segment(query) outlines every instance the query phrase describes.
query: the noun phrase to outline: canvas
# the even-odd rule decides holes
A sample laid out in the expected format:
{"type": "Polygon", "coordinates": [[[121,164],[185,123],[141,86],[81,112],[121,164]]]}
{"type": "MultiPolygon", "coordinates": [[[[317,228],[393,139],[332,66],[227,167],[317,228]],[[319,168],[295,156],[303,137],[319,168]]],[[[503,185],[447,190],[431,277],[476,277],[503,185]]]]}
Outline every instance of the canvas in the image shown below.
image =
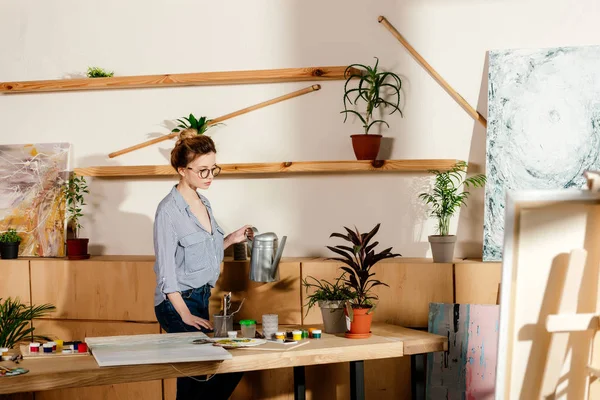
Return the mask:
{"type": "Polygon", "coordinates": [[[513,50],[491,51],[489,56],[488,117],[487,140],[487,181],[485,193],[484,240],[483,261],[498,261],[502,260],[506,190],[557,189],[581,188],[585,186],[583,172],[587,169],[600,170],[600,46],[587,46],[533,50],[513,50]]]}
{"type": "Polygon", "coordinates": [[[22,239],[19,249],[19,256],[34,257],[60,257],[65,255],[65,202],[62,188],[68,176],[68,167],[70,143],[46,143],[44,144],[0,145],[0,231],[5,231],[9,228],[15,228],[22,239]]]}
{"type": "Polygon", "coordinates": [[[496,372],[495,372],[498,349],[497,345],[499,324],[499,306],[493,305],[438,303],[430,303],[428,326],[428,332],[448,337],[448,351],[431,353],[427,355],[427,370],[426,399],[431,400],[444,399],[451,400],[474,399],[485,400],[494,398],[496,372]]]}

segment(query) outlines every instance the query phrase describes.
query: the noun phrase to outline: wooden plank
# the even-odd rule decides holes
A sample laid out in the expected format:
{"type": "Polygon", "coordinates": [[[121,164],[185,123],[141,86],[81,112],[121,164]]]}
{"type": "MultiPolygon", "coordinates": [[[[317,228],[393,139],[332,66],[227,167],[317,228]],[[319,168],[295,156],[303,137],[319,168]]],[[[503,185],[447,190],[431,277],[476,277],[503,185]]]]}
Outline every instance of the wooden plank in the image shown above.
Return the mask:
{"type": "Polygon", "coordinates": [[[463,304],[497,304],[497,298],[499,290],[499,285],[501,281],[502,263],[482,262],[480,263],[456,263],[454,266],[456,303],[463,304]]]}
{"type": "Polygon", "coordinates": [[[30,305],[31,300],[30,293],[30,281],[29,260],[15,259],[13,260],[0,260],[0,269],[1,273],[0,284],[0,298],[5,299],[9,297],[13,298],[19,298],[22,304],[30,305]]]}
{"type": "Polygon", "coordinates": [[[254,319],[260,322],[263,314],[278,314],[280,324],[301,324],[300,305],[300,262],[280,262],[280,280],[272,283],[257,283],[249,280],[249,261],[227,261],[221,264],[221,274],[212,293],[210,301],[210,316],[216,314],[221,308],[222,297],[225,293],[232,292],[232,309],[236,310],[244,297],[245,301],[240,311],[234,317],[235,322],[244,319],[254,319]]]}
{"type": "MultiPolygon", "coordinates": [[[[130,335],[159,333],[159,323],[90,322],[59,320],[35,320],[34,325],[38,333],[43,332],[64,340],[82,340],[86,337],[95,336],[130,335]]],[[[129,383],[81,388],[73,388],[35,392],[35,400],[73,400],[77,399],[96,400],[139,399],[162,400],[162,380],[154,380],[149,382],[129,383]]],[[[42,360],[35,360],[42,363],[42,360]]]]}
{"type": "Polygon", "coordinates": [[[32,259],[31,264],[32,277],[31,282],[33,304],[52,303],[58,308],[51,316],[55,318],[128,321],[155,321],[153,295],[155,288],[155,275],[153,271],[153,262],[141,261],[108,262],[91,260],[76,261],[42,259],[38,261],[32,259]]]}
{"type": "MultiPolygon", "coordinates": [[[[389,287],[378,286],[372,291],[379,296],[378,308],[373,314],[373,320],[402,326],[426,328],[428,322],[429,302],[452,302],[453,297],[452,280],[452,264],[419,263],[411,264],[390,261],[377,264],[372,270],[376,273],[375,278],[387,283],[389,287]]],[[[312,276],[318,279],[334,280],[341,272],[338,267],[343,264],[332,261],[312,261],[302,263],[302,277],[312,276]]],[[[302,297],[304,324],[322,323],[322,319],[318,305],[306,313],[306,292],[303,287],[302,297]]]]}
{"type": "Polygon", "coordinates": [[[404,345],[410,346],[412,341],[418,341],[425,351],[442,351],[447,342],[446,337],[389,325],[374,324],[372,328],[373,335],[370,339],[355,340],[324,334],[322,339],[312,340],[309,344],[292,350],[279,352],[244,350],[231,350],[233,358],[222,362],[175,363],[176,370],[171,364],[161,364],[100,368],[92,356],[75,357],[68,359],[64,357],[50,360],[26,359],[21,364],[23,368],[30,369],[28,373],[0,385],[0,394],[34,390],[46,390],[73,387],[81,387],[146,381],[176,377],[185,375],[190,376],[219,373],[285,368],[302,365],[313,365],[345,362],[359,360],[382,359],[404,356],[404,345]],[[379,327],[384,327],[385,336],[378,336],[379,327]],[[424,345],[425,340],[429,345],[424,345]]]}
{"type": "Polygon", "coordinates": [[[34,81],[6,82],[0,83],[0,93],[20,93],[70,91],[144,88],[194,86],[273,83],[305,81],[342,80],[353,73],[361,73],[353,67],[349,74],[345,75],[346,66],[327,66],[325,67],[289,68],[281,69],[232,71],[191,73],[112,77],[102,78],[90,78],[34,81]]]}
{"type": "MultiPolygon", "coordinates": [[[[292,173],[331,173],[354,172],[426,172],[432,169],[448,170],[459,160],[451,159],[408,159],[406,160],[384,160],[366,161],[362,160],[330,161],[307,161],[260,163],[248,163],[224,164],[220,165],[222,169],[221,175],[241,175],[292,173]]],[[[164,175],[168,176],[177,175],[171,165],[139,165],[137,166],[98,166],[75,168],[74,172],[81,176],[106,177],[127,177],[164,175]]]]}

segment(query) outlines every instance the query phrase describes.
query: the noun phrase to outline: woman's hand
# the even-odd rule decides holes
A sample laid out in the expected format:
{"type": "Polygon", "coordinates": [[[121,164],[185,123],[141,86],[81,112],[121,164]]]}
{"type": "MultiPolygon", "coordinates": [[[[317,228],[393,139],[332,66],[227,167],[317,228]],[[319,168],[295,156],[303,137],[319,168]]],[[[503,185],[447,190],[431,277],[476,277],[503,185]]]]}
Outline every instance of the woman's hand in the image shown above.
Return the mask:
{"type": "Polygon", "coordinates": [[[185,324],[195,327],[200,330],[201,330],[203,326],[205,328],[209,330],[213,330],[213,326],[210,321],[204,319],[196,316],[190,313],[189,313],[182,315],[182,319],[185,324]]]}
{"type": "Polygon", "coordinates": [[[248,238],[252,240],[254,237],[254,232],[251,225],[246,225],[228,235],[225,239],[226,243],[225,248],[226,248],[233,244],[238,243],[244,242],[248,238]]]}

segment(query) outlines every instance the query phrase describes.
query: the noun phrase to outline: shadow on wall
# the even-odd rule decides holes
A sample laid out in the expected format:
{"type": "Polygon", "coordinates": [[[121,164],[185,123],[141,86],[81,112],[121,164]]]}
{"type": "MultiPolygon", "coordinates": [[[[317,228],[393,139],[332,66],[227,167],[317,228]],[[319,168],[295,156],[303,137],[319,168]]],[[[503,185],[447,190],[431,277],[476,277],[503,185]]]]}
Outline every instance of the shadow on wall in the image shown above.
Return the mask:
{"type": "MultiPolygon", "coordinates": [[[[86,200],[87,205],[83,209],[84,216],[82,236],[90,238],[89,251],[91,255],[103,255],[106,247],[102,244],[104,238],[110,238],[113,244],[119,243],[111,252],[116,255],[121,254],[129,254],[126,250],[134,237],[136,242],[143,241],[153,242],[153,220],[145,215],[121,210],[128,194],[127,184],[129,181],[118,179],[86,178],[90,192],[86,200]]],[[[98,165],[106,165],[106,155],[93,155],[78,159],[77,165],[83,166],[98,165]]],[[[109,165],[120,165],[114,162],[109,165]]]]}
{"type": "MultiPolygon", "coordinates": [[[[485,188],[478,188],[471,191],[471,195],[467,201],[467,207],[462,207],[458,222],[456,256],[458,258],[474,258],[481,259],[483,252],[483,234],[485,202],[485,188]]],[[[486,173],[486,129],[479,123],[475,121],[471,142],[468,164],[474,166],[469,168],[469,174],[480,173],[486,173]]],[[[486,53],[477,107],[477,109],[487,120],[488,77],[489,61],[488,54],[486,53]]]]}

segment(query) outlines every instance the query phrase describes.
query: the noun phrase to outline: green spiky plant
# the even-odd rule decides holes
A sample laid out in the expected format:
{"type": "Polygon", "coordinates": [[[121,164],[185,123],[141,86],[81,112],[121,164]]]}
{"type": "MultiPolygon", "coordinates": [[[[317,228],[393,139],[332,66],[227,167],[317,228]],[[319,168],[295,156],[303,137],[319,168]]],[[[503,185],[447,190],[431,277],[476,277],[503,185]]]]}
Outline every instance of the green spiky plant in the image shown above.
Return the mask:
{"type": "Polygon", "coordinates": [[[307,311],[306,316],[314,305],[321,301],[340,301],[344,302],[352,300],[356,297],[355,293],[344,283],[346,274],[344,273],[332,283],[324,279],[318,280],[312,276],[308,276],[302,280],[304,288],[306,288],[307,294],[309,289],[313,289],[312,293],[307,295],[307,304],[306,302],[307,311]]]}
{"type": "Polygon", "coordinates": [[[448,236],[450,228],[450,219],[463,205],[466,206],[466,200],[471,193],[460,188],[462,187],[467,188],[471,187],[475,188],[484,186],[486,182],[486,176],[482,174],[477,175],[467,178],[464,177],[468,165],[465,161],[460,161],[447,171],[431,170],[429,172],[435,175],[435,181],[433,189],[430,193],[420,193],[419,197],[431,208],[431,212],[430,216],[436,218],[438,222],[436,230],[442,236],[448,236]]]}
{"type": "Polygon", "coordinates": [[[104,68],[96,67],[88,67],[87,73],[87,77],[90,78],[108,77],[112,77],[114,76],[114,72],[110,71],[110,72],[103,69],[104,68]]]}
{"type": "Polygon", "coordinates": [[[190,113],[189,117],[184,117],[181,119],[176,119],[180,124],[175,128],[171,131],[174,133],[180,132],[181,130],[192,129],[196,131],[198,135],[204,134],[208,129],[212,127],[221,124],[212,123],[208,118],[204,116],[197,118],[192,114],[190,113]]]}
{"type": "Polygon", "coordinates": [[[12,228],[9,228],[6,232],[0,233],[0,243],[19,243],[21,240],[21,238],[17,233],[16,229],[12,228]]]}
{"type": "Polygon", "coordinates": [[[352,247],[343,245],[331,246],[327,246],[327,248],[342,257],[333,257],[328,259],[341,262],[347,265],[340,268],[349,275],[344,279],[344,283],[353,291],[355,297],[350,302],[353,308],[371,308],[370,312],[374,309],[373,301],[379,298],[371,292],[374,287],[379,286],[388,286],[387,284],[373,278],[375,273],[371,271],[375,264],[384,259],[397,257],[402,255],[391,253],[391,247],[376,253],[375,249],[380,242],[370,243],[380,228],[379,222],[369,233],[360,233],[356,227],[354,231],[344,226],[347,234],[337,233],[331,233],[330,238],[335,237],[343,239],[351,244],[352,247]]]}
{"type": "Polygon", "coordinates": [[[378,71],[379,58],[375,57],[377,63],[373,67],[360,64],[351,64],[346,70],[344,75],[348,77],[345,83],[343,100],[344,104],[344,110],[340,112],[345,114],[344,123],[347,121],[348,114],[354,114],[363,122],[364,133],[368,134],[370,129],[376,124],[382,123],[389,127],[388,123],[381,119],[373,119],[373,112],[381,106],[384,108],[391,107],[390,115],[397,111],[402,115],[400,108],[400,93],[402,82],[399,76],[392,72],[378,71]],[[357,111],[348,109],[348,104],[357,106],[360,99],[365,102],[366,109],[364,115],[357,111]],[[348,89],[348,85],[352,82],[356,82],[356,87],[348,89]],[[389,100],[385,99],[389,96],[389,100]]]}
{"type": "Polygon", "coordinates": [[[27,306],[21,303],[18,298],[14,299],[9,297],[5,301],[0,297],[0,347],[13,348],[22,341],[38,339],[50,340],[49,338],[39,335],[32,335],[35,329],[30,322],[34,319],[43,317],[55,310],[55,306],[50,304],[45,304],[38,306],[27,306]]]}
{"type": "Polygon", "coordinates": [[[79,176],[73,173],[63,188],[63,193],[65,196],[67,203],[68,220],[75,236],[78,237],[78,233],[82,226],[80,223],[80,218],[83,217],[82,206],[86,205],[84,195],[89,193],[86,180],[83,176],[79,176]]]}

